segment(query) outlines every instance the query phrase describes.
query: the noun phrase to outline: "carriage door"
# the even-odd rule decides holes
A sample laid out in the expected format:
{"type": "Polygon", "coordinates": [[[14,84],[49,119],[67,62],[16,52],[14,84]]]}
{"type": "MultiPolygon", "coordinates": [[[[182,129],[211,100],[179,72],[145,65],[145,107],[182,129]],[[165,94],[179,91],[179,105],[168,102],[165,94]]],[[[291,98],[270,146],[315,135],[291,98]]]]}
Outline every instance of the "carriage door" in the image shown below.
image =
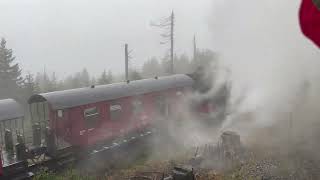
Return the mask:
{"type": "Polygon", "coordinates": [[[129,123],[129,128],[140,128],[142,127],[147,124],[145,115],[146,116],[144,108],[143,101],[139,98],[135,98],[132,102],[132,119],[129,123]],[[133,127],[134,126],[136,127],[133,127]]]}
{"type": "Polygon", "coordinates": [[[99,121],[100,115],[100,113],[98,107],[91,107],[84,110],[84,119],[87,133],[88,137],[88,141],[89,143],[95,140],[93,138],[95,137],[94,133],[99,121]]]}
{"type": "Polygon", "coordinates": [[[112,133],[116,135],[118,134],[123,135],[126,133],[126,129],[125,129],[123,124],[123,120],[125,116],[123,115],[126,114],[123,110],[124,110],[121,103],[116,101],[112,101],[114,102],[110,102],[109,111],[109,116],[112,132],[112,133]]]}
{"type": "MultiPolygon", "coordinates": [[[[30,116],[32,121],[31,125],[32,133],[27,135],[32,135],[33,143],[34,146],[41,146],[43,143],[45,138],[46,132],[46,128],[48,127],[49,123],[49,107],[47,101],[43,101],[45,102],[39,102],[30,104],[29,109],[30,107],[30,116]]],[[[28,141],[28,139],[30,137],[26,137],[28,141]]]]}
{"type": "Polygon", "coordinates": [[[48,147],[52,145],[53,144],[55,144],[56,147],[52,147],[58,149],[63,149],[71,146],[70,141],[71,143],[72,135],[72,122],[71,122],[69,117],[69,113],[68,109],[59,109],[55,111],[55,117],[53,122],[52,123],[53,129],[51,129],[55,131],[55,133],[53,137],[49,137],[48,135],[47,144],[48,147]]]}
{"type": "Polygon", "coordinates": [[[169,114],[169,106],[167,98],[163,95],[159,95],[158,97],[157,95],[155,101],[156,105],[156,109],[157,115],[161,118],[167,117],[169,114]]]}

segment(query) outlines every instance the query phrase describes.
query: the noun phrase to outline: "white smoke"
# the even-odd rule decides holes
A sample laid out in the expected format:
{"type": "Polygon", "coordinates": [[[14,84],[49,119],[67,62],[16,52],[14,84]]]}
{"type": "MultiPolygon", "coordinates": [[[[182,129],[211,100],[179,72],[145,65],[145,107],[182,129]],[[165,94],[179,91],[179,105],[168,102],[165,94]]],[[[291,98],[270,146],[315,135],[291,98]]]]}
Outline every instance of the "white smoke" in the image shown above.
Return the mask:
{"type": "Polygon", "coordinates": [[[222,56],[221,60],[224,66],[231,68],[232,90],[231,104],[233,112],[222,128],[230,128],[236,123],[244,119],[238,118],[240,114],[246,114],[245,120],[249,120],[247,116],[254,116],[244,132],[253,127],[262,127],[271,126],[279,120],[279,113],[283,115],[292,111],[292,110],[300,100],[296,98],[307,81],[314,85],[314,79],[320,76],[316,67],[319,67],[320,51],[302,35],[299,28],[298,15],[300,0],[248,0],[244,1],[238,0],[215,0],[213,4],[213,9],[211,25],[211,29],[214,35],[213,41],[216,49],[222,56]],[[240,97],[244,100],[239,104],[234,104],[240,97]]]}
{"type": "Polygon", "coordinates": [[[175,120],[164,121],[164,124],[169,125],[167,135],[171,138],[165,138],[165,141],[172,140],[184,148],[209,144],[216,141],[221,131],[234,130],[242,135],[242,140],[249,141],[269,142],[272,144],[275,139],[279,143],[288,142],[289,127],[292,121],[294,136],[306,138],[312,136],[317,129],[309,129],[317,126],[313,124],[320,115],[316,109],[320,99],[319,95],[320,85],[317,81],[320,77],[318,69],[320,65],[320,50],[304,37],[300,31],[298,21],[299,0],[215,0],[213,4],[213,10],[211,22],[211,29],[213,33],[215,49],[220,55],[219,69],[214,71],[218,73],[213,89],[208,94],[192,94],[192,98],[200,100],[215,96],[224,81],[231,81],[231,97],[228,111],[229,115],[224,121],[221,128],[202,127],[206,124],[185,107],[181,107],[183,111],[176,113],[180,115],[176,119],[183,120],[181,124],[174,124],[175,120]],[[275,127],[279,128],[281,132],[267,131],[275,127]]]}

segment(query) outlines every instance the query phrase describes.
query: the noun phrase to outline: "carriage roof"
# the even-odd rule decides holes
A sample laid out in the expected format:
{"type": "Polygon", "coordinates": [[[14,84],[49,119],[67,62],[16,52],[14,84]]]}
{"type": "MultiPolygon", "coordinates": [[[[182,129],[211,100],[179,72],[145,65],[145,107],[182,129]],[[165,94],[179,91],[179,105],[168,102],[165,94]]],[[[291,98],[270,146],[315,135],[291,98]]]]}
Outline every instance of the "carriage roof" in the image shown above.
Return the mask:
{"type": "Polygon", "coordinates": [[[51,108],[55,110],[69,108],[87,104],[116,99],[120,98],[144,94],[152,92],[157,92],[166,90],[171,89],[185,87],[189,87],[193,85],[193,80],[189,76],[182,74],[175,75],[167,76],[156,78],[139,80],[135,81],[117,83],[92,87],[81,88],[62,91],[59,91],[41,94],[31,96],[28,102],[29,104],[34,103],[47,101],[51,106],[51,108]]]}
{"type": "Polygon", "coordinates": [[[12,99],[3,99],[5,100],[0,100],[0,121],[10,120],[12,119],[16,119],[24,117],[24,112],[22,108],[19,103],[12,99]]]}

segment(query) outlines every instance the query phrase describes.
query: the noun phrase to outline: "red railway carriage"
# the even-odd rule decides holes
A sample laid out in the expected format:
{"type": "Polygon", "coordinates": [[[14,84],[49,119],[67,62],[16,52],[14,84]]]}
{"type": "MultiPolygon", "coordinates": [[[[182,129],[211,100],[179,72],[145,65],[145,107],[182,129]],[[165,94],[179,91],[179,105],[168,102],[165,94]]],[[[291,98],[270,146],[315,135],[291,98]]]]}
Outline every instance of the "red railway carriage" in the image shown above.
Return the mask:
{"type": "Polygon", "coordinates": [[[74,146],[85,147],[129,133],[146,128],[154,119],[158,113],[167,114],[174,107],[169,107],[170,103],[178,100],[181,94],[191,89],[193,82],[192,78],[186,75],[174,75],[170,76],[119,83],[69,90],[33,95],[29,100],[31,115],[34,121],[44,125],[40,127],[49,126],[55,137],[56,148],[63,148],[67,146],[74,146]]]}

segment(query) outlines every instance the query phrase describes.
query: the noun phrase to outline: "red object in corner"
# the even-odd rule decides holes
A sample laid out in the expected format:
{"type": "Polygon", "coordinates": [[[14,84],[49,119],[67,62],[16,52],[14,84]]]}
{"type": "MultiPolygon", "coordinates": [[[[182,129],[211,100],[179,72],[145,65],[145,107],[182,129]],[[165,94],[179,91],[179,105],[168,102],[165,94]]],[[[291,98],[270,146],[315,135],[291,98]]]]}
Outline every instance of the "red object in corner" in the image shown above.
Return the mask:
{"type": "Polygon", "coordinates": [[[302,3],[300,9],[300,24],[302,32],[310,39],[319,47],[320,47],[320,10],[313,4],[312,0],[302,0],[302,3]]]}

